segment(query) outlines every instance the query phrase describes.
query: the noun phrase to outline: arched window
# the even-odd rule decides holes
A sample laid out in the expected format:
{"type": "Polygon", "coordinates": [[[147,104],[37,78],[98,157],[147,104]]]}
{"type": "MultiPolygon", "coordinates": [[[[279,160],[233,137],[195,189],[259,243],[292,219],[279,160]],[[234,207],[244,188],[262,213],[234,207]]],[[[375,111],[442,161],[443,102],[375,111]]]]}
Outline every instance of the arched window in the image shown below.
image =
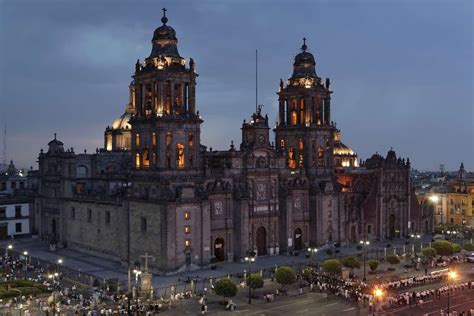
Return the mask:
{"type": "Polygon", "coordinates": [[[320,166],[322,166],[324,162],[323,159],[323,149],[320,145],[317,150],[318,164],[320,166]]]}
{"type": "Polygon", "coordinates": [[[136,169],[139,169],[140,167],[140,154],[137,152],[135,156],[135,165],[136,169]]]}
{"type": "Polygon", "coordinates": [[[185,167],[184,150],[184,145],[180,143],[177,143],[176,148],[176,164],[178,169],[182,169],[185,167]]]}
{"type": "Polygon", "coordinates": [[[138,132],[135,136],[135,144],[137,148],[140,144],[140,135],[138,132]]]}
{"type": "Polygon", "coordinates": [[[148,146],[144,149],[142,157],[143,159],[143,166],[144,168],[148,168],[150,163],[149,158],[149,151],[148,146]]]}
{"type": "Polygon", "coordinates": [[[301,137],[301,139],[299,139],[299,149],[302,150],[304,149],[304,141],[301,137]]]}
{"type": "Polygon", "coordinates": [[[300,124],[304,124],[305,122],[305,102],[304,98],[300,98],[300,124]]]}
{"type": "Polygon", "coordinates": [[[290,169],[294,169],[296,168],[295,155],[293,147],[290,147],[288,151],[288,164],[290,169]]]}
{"type": "Polygon", "coordinates": [[[76,177],[79,178],[84,178],[88,176],[88,168],[85,166],[81,166],[83,165],[76,167],[76,177]]]}
{"type": "Polygon", "coordinates": [[[296,111],[292,111],[291,116],[291,125],[296,125],[297,123],[297,113],[296,111]]]}

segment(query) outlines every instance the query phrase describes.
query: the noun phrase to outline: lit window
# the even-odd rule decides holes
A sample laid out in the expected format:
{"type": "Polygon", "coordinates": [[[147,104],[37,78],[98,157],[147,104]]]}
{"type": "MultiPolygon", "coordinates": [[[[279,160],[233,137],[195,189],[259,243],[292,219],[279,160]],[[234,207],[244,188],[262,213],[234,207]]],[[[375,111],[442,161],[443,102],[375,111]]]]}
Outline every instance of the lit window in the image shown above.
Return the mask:
{"type": "Polygon", "coordinates": [[[139,169],[140,167],[140,154],[137,152],[135,156],[135,161],[136,169],[139,169]]]}
{"type": "Polygon", "coordinates": [[[171,134],[172,133],[168,132],[166,134],[166,146],[170,146],[171,144],[171,134]]]}
{"type": "Polygon", "coordinates": [[[305,140],[301,139],[299,141],[299,149],[302,150],[304,149],[304,141],[305,140]]]}
{"type": "Polygon", "coordinates": [[[140,144],[140,136],[138,132],[135,136],[135,144],[137,148],[140,144]]]}
{"type": "Polygon", "coordinates": [[[185,239],[185,243],[184,241],[185,247],[190,247],[191,243],[191,240],[189,239],[185,239]]]}
{"type": "Polygon", "coordinates": [[[156,146],[156,134],[154,131],[152,134],[152,145],[155,146],[156,146]]]}
{"type": "Polygon", "coordinates": [[[191,232],[191,227],[187,225],[185,226],[184,227],[184,231],[186,234],[190,234],[191,232]]]}
{"type": "Polygon", "coordinates": [[[290,169],[294,169],[296,168],[295,155],[293,147],[290,147],[288,153],[288,164],[290,169]]]}
{"type": "Polygon", "coordinates": [[[284,149],[285,147],[285,140],[284,139],[280,139],[280,145],[281,149],[284,149]]]}
{"type": "Polygon", "coordinates": [[[176,155],[177,159],[176,160],[177,168],[182,169],[185,167],[184,150],[184,145],[180,143],[179,142],[176,146],[176,155]]]}
{"type": "Polygon", "coordinates": [[[194,138],[192,133],[189,133],[188,140],[188,144],[189,148],[193,148],[194,142],[194,138]]]}
{"type": "Polygon", "coordinates": [[[184,214],[184,218],[185,220],[189,220],[190,218],[190,213],[189,212],[185,212],[184,214]]]}

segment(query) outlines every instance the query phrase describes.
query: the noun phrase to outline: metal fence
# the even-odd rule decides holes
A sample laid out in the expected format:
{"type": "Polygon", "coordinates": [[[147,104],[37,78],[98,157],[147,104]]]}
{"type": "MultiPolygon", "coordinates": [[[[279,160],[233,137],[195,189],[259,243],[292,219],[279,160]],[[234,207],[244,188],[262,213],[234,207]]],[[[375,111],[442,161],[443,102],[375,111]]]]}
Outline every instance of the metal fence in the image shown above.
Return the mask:
{"type": "MultiPolygon", "coordinates": [[[[45,272],[59,272],[66,278],[85,285],[103,288],[107,288],[111,291],[124,294],[128,292],[128,283],[114,279],[107,279],[98,277],[92,274],[79,271],[71,268],[34,257],[28,256],[28,262],[34,266],[40,266],[44,268],[45,272]]],[[[245,280],[246,273],[243,271],[238,273],[230,274],[218,277],[190,278],[186,278],[179,282],[161,287],[154,288],[148,297],[161,298],[168,298],[173,294],[191,291],[194,293],[204,293],[211,290],[213,284],[218,280],[224,278],[231,278],[235,283],[239,284],[245,280]]],[[[431,243],[420,243],[401,246],[370,249],[365,249],[365,254],[366,260],[375,259],[383,261],[386,255],[395,254],[401,256],[408,254],[420,253],[423,248],[431,246],[431,243]]],[[[331,254],[324,253],[316,258],[308,256],[308,261],[302,262],[292,262],[287,265],[293,268],[296,273],[300,273],[302,269],[310,264],[321,264],[325,259],[330,258],[341,259],[349,255],[355,255],[361,260],[363,259],[364,249],[359,249],[354,253],[337,253],[333,249],[331,254]]],[[[260,273],[263,278],[267,280],[272,280],[277,265],[260,269],[252,266],[252,273],[260,273]]],[[[10,254],[17,256],[20,258],[25,258],[23,254],[19,252],[8,250],[10,254]]],[[[4,247],[2,251],[6,251],[4,247]]]]}

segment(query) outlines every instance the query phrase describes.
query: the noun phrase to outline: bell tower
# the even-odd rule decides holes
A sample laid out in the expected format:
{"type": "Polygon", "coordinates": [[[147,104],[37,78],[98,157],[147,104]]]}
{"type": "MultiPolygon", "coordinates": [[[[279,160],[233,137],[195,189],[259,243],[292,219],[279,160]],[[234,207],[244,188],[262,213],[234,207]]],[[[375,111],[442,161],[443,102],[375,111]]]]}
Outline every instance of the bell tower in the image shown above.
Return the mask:
{"type": "Polygon", "coordinates": [[[154,31],[151,54],[142,63],[138,60],[135,66],[135,71],[130,89],[134,106],[136,110],[130,121],[132,128],[131,142],[132,152],[132,170],[153,170],[161,172],[175,172],[185,171],[189,174],[196,173],[199,168],[200,126],[202,121],[196,110],[195,88],[197,75],[195,71],[195,63],[191,57],[187,67],[185,59],[178,53],[176,32],[173,28],[167,25],[166,9],[163,9],[162,25],[154,31]]]}
{"type": "Polygon", "coordinates": [[[300,53],[295,56],[292,75],[288,80],[286,84],[280,79],[279,100],[279,114],[276,130],[276,149],[286,156],[288,167],[293,170],[304,170],[307,175],[330,175],[334,172],[333,163],[333,135],[335,127],[331,120],[330,109],[330,103],[331,97],[330,82],[328,78],[323,82],[316,72],[316,64],[314,56],[307,51],[306,38],[304,38],[300,53]]]}

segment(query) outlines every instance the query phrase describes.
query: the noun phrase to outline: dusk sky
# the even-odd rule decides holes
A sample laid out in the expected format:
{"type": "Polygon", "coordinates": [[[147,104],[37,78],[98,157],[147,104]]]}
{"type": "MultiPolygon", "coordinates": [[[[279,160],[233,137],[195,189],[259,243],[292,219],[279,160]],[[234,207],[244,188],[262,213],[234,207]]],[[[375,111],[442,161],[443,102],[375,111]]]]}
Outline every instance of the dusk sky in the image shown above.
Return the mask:
{"type": "Polygon", "coordinates": [[[294,56],[299,52],[303,37],[307,38],[308,50],[315,55],[318,75],[323,78],[330,77],[332,87],[332,119],[342,131],[342,141],[353,149],[364,160],[377,151],[384,155],[392,146],[400,157],[409,157],[414,168],[436,170],[445,162],[447,170],[457,170],[462,160],[467,170],[474,171],[473,34],[473,2],[469,0],[422,1],[418,0],[396,1],[170,1],[40,1],[0,0],[0,122],[3,142],[3,127],[7,125],[7,160],[13,159],[19,167],[37,167],[36,159],[41,148],[46,149],[55,132],[66,147],[74,147],[77,154],[86,148],[90,153],[103,145],[103,134],[106,126],[123,113],[128,99],[128,88],[136,60],[142,60],[150,54],[153,31],[161,25],[162,8],[167,7],[168,24],[177,31],[179,53],[187,59],[193,57],[199,75],[197,89],[197,108],[203,116],[202,143],[214,149],[228,149],[231,139],[238,145],[241,140],[240,129],[243,119],[248,119],[255,107],[255,49],[259,51],[259,103],[264,105],[263,111],[269,114],[273,127],[277,114],[277,92],[280,78],[286,79],[291,75],[294,56]]]}

